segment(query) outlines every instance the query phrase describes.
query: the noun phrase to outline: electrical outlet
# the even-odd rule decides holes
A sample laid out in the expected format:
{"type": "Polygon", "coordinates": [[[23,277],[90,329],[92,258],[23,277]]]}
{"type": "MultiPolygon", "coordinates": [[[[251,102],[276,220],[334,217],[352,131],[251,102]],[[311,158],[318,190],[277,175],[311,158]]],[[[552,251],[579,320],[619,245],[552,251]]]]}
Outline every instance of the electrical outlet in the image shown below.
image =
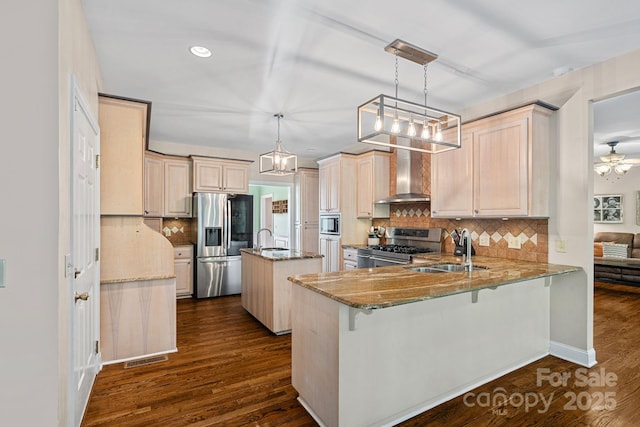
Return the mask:
{"type": "Polygon", "coordinates": [[[508,248],[515,249],[521,249],[521,245],[520,238],[517,236],[510,236],[508,240],[508,248]]]}
{"type": "Polygon", "coordinates": [[[567,241],[564,239],[556,239],[556,252],[561,253],[566,253],[567,251],[567,241]]]}
{"type": "Polygon", "coordinates": [[[484,234],[479,236],[479,245],[482,246],[489,246],[490,244],[490,239],[488,235],[484,234]]]}

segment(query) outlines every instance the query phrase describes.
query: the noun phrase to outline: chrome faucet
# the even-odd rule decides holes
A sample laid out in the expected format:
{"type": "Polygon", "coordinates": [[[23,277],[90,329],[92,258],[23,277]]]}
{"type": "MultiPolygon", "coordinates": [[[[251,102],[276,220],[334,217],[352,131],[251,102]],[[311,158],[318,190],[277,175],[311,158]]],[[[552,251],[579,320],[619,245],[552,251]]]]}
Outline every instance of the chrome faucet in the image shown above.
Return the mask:
{"type": "Polygon", "coordinates": [[[270,229],[266,228],[261,228],[256,234],[257,243],[255,244],[257,245],[256,249],[261,250],[262,248],[260,242],[260,233],[263,231],[268,231],[270,236],[273,236],[273,234],[270,229]]]}
{"type": "Polygon", "coordinates": [[[464,266],[465,270],[470,272],[473,271],[472,256],[472,252],[473,250],[471,241],[471,234],[467,228],[463,228],[460,234],[460,240],[463,245],[465,242],[465,235],[466,237],[466,249],[463,254],[462,265],[464,266]]]}

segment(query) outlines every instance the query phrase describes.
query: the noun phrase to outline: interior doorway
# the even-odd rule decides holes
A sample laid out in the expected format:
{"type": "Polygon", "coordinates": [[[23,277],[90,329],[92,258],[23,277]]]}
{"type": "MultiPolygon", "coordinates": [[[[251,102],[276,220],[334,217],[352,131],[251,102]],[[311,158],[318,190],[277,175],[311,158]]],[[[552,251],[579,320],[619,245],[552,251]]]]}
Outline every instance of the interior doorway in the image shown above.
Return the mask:
{"type": "Polygon", "coordinates": [[[261,237],[261,242],[263,247],[273,247],[273,196],[272,194],[261,195],[260,212],[260,229],[266,228],[272,231],[271,234],[265,232],[261,237]]]}

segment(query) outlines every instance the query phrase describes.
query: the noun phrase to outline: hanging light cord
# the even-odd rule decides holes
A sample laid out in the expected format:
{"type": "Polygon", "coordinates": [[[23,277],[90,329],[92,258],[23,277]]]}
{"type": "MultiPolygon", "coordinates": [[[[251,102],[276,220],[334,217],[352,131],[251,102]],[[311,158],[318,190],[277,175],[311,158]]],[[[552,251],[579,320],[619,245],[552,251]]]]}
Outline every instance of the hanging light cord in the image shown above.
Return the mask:
{"type": "Polygon", "coordinates": [[[399,83],[398,72],[398,52],[396,48],[395,51],[395,96],[396,100],[398,97],[398,87],[399,83]]]}
{"type": "MultiPolygon", "coordinates": [[[[428,62],[425,62],[424,67],[424,103],[425,107],[427,107],[427,98],[428,94],[427,85],[427,72],[428,62]]],[[[425,108],[425,114],[426,116],[427,112],[425,108]]]]}
{"type": "Polygon", "coordinates": [[[274,115],[276,118],[277,116],[277,142],[280,142],[280,120],[283,116],[282,114],[279,113],[274,115]]]}

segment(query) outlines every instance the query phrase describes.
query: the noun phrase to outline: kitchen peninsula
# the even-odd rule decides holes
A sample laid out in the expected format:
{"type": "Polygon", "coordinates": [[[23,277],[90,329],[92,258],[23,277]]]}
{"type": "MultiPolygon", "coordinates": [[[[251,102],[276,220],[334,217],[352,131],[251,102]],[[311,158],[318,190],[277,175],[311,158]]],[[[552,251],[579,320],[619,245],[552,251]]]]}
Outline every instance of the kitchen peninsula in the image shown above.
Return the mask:
{"type": "Polygon", "coordinates": [[[322,270],[322,255],[316,253],[296,251],[284,248],[265,248],[263,249],[241,249],[242,287],[241,298],[242,306],[258,320],[275,334],[281,334],[288,333],[291,329],[291,289],[293,285],[286,279],[290,276],[303,274],[318,273],[322,270]]]}
{"type": "MultiPolygon", "coordinates": [[[[554,349],[567,343],[553,343],[558,335],[554,330],[562,322],[554,313],[557,307],[551,288],[574,286],[571,276],[585,273],[578,267],[527,262],[477,256],[473,264],[483,267],[469,272],[426,273],[412,270],[417,264],[290,277],[293,284],[292,325],[292,384],[299,394],[299,401],[321,425],[334,426],[389,425],[400,422],[502,375],[550,354],[558,355],[554,349]]],[[[447,263],[460,264],[460,259],[450,255],[432,254],[423,257],[420,266],[447,263]]]]}

